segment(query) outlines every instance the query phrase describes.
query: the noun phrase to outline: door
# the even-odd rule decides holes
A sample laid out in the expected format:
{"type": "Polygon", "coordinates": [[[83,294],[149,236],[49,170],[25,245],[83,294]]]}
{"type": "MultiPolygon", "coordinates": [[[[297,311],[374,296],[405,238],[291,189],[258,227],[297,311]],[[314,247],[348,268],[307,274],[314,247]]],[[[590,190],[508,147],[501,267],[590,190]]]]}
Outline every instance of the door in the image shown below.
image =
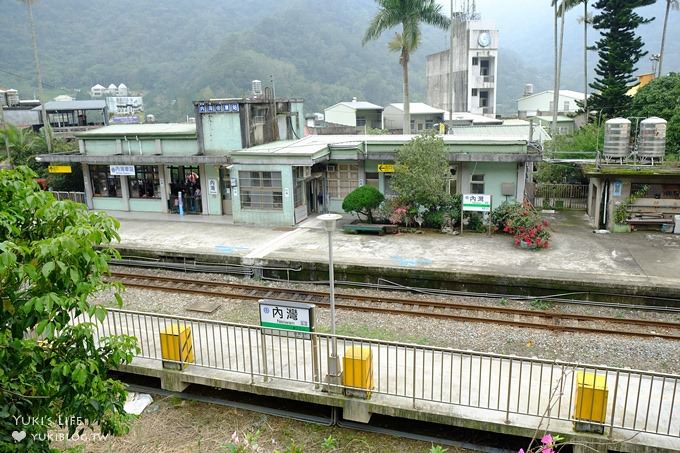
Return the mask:
{"type": "Polygon", "coordinates": [[[220,189],[222,208],[222,215],[232,215],[232,187],[231,183],[230,170],[221,166],[220,171],[220,189]]]}

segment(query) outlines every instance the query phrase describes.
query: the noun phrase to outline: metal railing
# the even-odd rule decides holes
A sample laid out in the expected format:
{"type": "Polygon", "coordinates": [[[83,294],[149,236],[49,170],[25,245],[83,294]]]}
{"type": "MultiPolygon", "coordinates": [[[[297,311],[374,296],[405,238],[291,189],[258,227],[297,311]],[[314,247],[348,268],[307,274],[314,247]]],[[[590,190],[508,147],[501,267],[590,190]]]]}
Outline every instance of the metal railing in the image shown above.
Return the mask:
{"type": "Polygon", "coordinates": [[[49,191],[54,195],[56,199],[60,201],[65,200],[70,200],[76,202],[85,204],[85,192],[77,192],[55,191],[49,191]]]}
{"type": "Polygon", "coordinates": [[[534,200],[534,206],[541,208],[587,209],[588,185],[570,184],[547,184],[541,183],[535,185],[534,200]]]}
{"type": "MultiPolygon", "coordinates": [[[[503,414],[507,423],[512,423],[512,415],[530,416],[540,420],[575,421],[577,372],[590,373],[593,381],[606,385],[601,427],[620,429],[680,438],[680,376],[668,374],[467,351],[386,341],[336,336],[339,352],[358,346],[371,351],[372,394],[411,400],[414,408],[426,402],[429,411],[434,403],[450,413],[450,406],[461,406],[503,414]]],[[[318,333],[307,334],[210,320],[110,309],[99,329],[99,336],[124,334],[137,337],[141,351],[138,357],[162,361],[159,332],[172,324],[190,328],[193,338],[194,366],[217,369],[250,376],[251,383],[258,379],[266,381],[279,379],[307,383],[316,388],[322,385],[328,372],[328,356],[333,335],[318,333]]],[[[597,419],[597,406],[584,404],[581,410],[590,410],[590,416],[583,419],[597,419]]]]}

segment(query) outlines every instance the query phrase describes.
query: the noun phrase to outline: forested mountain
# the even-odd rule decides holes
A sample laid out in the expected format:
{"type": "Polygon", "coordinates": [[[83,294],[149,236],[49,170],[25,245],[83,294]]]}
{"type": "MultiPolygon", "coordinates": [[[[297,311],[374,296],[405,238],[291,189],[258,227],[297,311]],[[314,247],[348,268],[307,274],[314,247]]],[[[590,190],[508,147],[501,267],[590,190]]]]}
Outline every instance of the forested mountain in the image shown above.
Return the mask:
{"type": "MultiPolygon", "coordinates": [[[[361,47],[361,38],[377,7],[373,0],[314,1],[310,0],[203,0],[199,2],[187,0],[118,0],[114,2],[102,0],[39,0],[33,4],[47,96],[68,94],[87,99],[87,90],[94,84],[125,83],[131,90],[144,92],[147,113],[154,113],[160,121],[179,120],[191,113],[191,101],[200,98],[244,95],[249,89],[251,79],[259,79],[268,86],[273,75],[277,96],[303,97],[306,112],[318,111],[341,100],[350,100],[353,96],[383,105],[401,101],[401,74],[397,54],[389,53],[385,45],[393,35],[389,32],[380,40],[361,47]]],[[[499,55],[499,112],[512,112],[525,82],[533,82],[537,89],[549,89],[551,82],[552,55],[550,48],[549,21],[512,27],[490,13],[483,18],[499,22],[502,46],[499,55]],[[536,51],[537,41],[543,44],[542,50],[536,51]]],[[[4,0],[0,24],[0,86],[18,88],[24,97],[32,97],[36,86],[27,13],[22,1],[4,0]]],[[[424,27],[422,45],[412,57],[410,68],[412,101],[425,101],[425,55],[447,48],[448,38],[444,32],[424,27]]],[[[569,63],[579,61],[580,44],[577,24],[569,24],[563,88],[581,89],[579,70],[569,63]]],[[[667,47],[672,54],[674,38],[670,31],[667,47]]],[[[674,56],[669,55],[664,66],[671,70],[674,56]]]]}

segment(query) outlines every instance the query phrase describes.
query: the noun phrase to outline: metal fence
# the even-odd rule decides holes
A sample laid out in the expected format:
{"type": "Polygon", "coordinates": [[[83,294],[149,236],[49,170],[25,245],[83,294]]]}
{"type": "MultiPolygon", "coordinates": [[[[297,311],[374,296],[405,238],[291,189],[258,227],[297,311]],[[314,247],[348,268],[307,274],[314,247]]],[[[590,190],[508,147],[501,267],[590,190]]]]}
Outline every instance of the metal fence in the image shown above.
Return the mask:
{"type": "Polygon", "coordinates": [[[85,192],[77,192],[55,191],[50,191],[56,198],[56,199],[60,201],[65,200],[70,200],[76,202],[85,204],[85,192]]]}
{"type": "MultiPolygon", "coordinates": [[[[328,372],[328,357],[334,337],[340,353],[358,345],[371,351],[372,393],[379,395],[410,400],[415,408],[419,404],[433,404],[450,413],[450,406],[467,407],[498,414],[509,424],[513,415],[531,416],[540,419],[575,421],[577,372],[591,373],[592,378],[606,384],[603,427],[614,428],[680,438],[680,376],[668,374],[474,352],[394,342],[345,337],[316,333],[310,335],[224,322],[112,309],[99,329],[99,335],[123,334],[137,337],[141,350],[139,357],[162,361],[159,332],[171,325],[190,328],[193,338],[194,366],[210,368],[249,375],[252,383],[258,378],[265,381],[278,379],[307,383],[316,388],[322,385],[328,372]]],[[[590,417],[580,415],[585,419],[593,419],[597,406],[580,405],[591,412],[590,417]]]]}
{"type": "Polygon", "coordinates": [[[534,193],[534,205],[538,208],[542,208],[587,209],[588,185],[564,184],[542,184],[535,184],[534,193]]]}

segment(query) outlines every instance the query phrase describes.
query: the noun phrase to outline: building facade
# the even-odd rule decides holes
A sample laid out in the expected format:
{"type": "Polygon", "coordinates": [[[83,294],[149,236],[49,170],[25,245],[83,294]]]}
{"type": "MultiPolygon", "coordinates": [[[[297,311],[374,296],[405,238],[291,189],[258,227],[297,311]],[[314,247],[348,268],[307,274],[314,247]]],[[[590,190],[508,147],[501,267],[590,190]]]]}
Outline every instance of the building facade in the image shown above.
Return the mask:
{"type": "MultiPolygon", "coordinates": [[[[423,103],[410,103],[410,111],[411,133],[420,133],[425,130],[432,129],[434,125],[443,123],[445,111],[441,109],[433,107],[423,103]]],[[[382,114],[382,128],[393,132],[400,133],[403,131],[404,103],[393,103],[385,107],[382,114]]]]}
{"type": "MultiPolygon", "coordinates": [[[[41,161],[64,164],[75,162],[82,163],[86,190],[86,203],[91,209],[206,215],[230,215],[235,223],[280,226],[296,225],[312,214],[332,211],[341,212],[344,197],[362,184],[372,185],[388,196],[392,195],[390,164],[394,164],[399,147],[413,139],[414,135],[315,135],[301,137],[304,124],[301,99],[234,99],[195,101],[196,124],[145,124],[113,125],[79,134],[79,153],[39,155],[41,161]]],[[[494,204],[523,199],[528,165],[540,159],[539,151],[528,144],[527,131],[499,130],[494,137],[478,133],[465,134],[457,127],[455,135],[443,135],[451,169],[450,189],[452,193],[484,193],[493,195],[494,204]]]]}
{"type": "Polygon", "coordinates": [[[371,128],[379,129],[382,128],[382,117],[383,107],[364,101],[359,101],[354,97],[351,102],[340,102],[324,110],[324,120],[327,126],[339,125],[354,127],[358,129],[371,128]]]}
{"type": "Polygon", "coordinates": [[[496,113],[497,85],[497,60],[499,40],[499,33],[493,23],[475,20],[454,20],[453,28],[454,32],[452,48],[427,56],[426,68],[427,104],[451,112],[467,112],[495,117],[496,113]]]}
{"type": "MultiPolygon", "coordinates": [[[[518,116],[523,119],[533,117],[545,115],[552,115],[553,111],[554,94],[554,90],[547,90],[539,93],[527,93],[518,100],[518,116]]],[[[558,114],[563,115],[572,114],[576,114],[579,109],[578,102],[583,102],[585,98],[585,93],[568,90],[560,90],[558,105],[558,114]]]]}

